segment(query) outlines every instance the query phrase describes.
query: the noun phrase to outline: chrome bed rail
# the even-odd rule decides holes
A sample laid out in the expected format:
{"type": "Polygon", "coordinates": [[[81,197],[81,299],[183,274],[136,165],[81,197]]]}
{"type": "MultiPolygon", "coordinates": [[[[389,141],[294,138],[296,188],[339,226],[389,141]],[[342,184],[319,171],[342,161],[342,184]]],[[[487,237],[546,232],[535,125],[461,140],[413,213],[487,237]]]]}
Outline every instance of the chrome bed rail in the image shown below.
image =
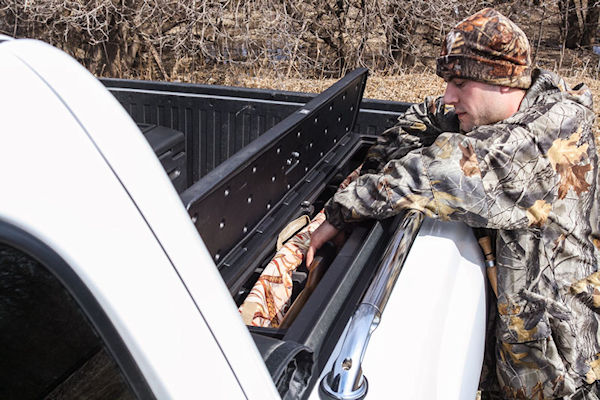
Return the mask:
{"type": "Polygon", "coordinates": [[[377,272],[352,318],[340,352],[330,372],[322,378],[319,389],[320,397],[326,399],[361,399],[366,396],[368,388],[367,378],[363,375],[361,366],[368,344],[371,335],[378,325],[384,310],[398,278],[410,249],[418,233],[424,218],[423,212],[410,210],[399,225],[385,251],[377,272]]]}

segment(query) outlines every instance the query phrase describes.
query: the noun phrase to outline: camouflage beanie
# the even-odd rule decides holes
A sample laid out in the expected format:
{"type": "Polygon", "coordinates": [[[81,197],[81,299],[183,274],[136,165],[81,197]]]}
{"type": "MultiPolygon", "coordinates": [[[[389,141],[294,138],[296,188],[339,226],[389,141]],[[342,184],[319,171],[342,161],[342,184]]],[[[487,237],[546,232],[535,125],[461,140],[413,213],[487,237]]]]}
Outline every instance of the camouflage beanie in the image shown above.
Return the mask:
{"type": "Polygon", "coordinates": [[[528,89],[531,83],[531,61],[529,41],[523,31],[509,19],[493,9],[486,8],[465,19],[455,26],[448,34],[443,43],[440,56],[437,60],[437,75],[447,80],[454,78],[462,78],[497,85],[528,89]]]}

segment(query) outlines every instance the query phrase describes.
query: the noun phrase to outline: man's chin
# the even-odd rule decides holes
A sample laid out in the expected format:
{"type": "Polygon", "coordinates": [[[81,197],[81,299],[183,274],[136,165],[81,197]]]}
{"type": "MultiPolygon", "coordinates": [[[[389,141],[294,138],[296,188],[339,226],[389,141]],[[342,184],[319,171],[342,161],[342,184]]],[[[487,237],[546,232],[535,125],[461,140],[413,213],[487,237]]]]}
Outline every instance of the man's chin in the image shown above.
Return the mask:
{"type": "Polygon", "coordinates": [[[474,127],[474,124],[466,113],[461,113],[458,115],[459,127],[462,132],[467,132],[471,131],[474,127]]]}
{"type": "Polygon", "coordinates": [[[474,129],[474,128],[473,124],[461,123],[459,125],[461,132],[466,133],[467,133],[474,129]]]}

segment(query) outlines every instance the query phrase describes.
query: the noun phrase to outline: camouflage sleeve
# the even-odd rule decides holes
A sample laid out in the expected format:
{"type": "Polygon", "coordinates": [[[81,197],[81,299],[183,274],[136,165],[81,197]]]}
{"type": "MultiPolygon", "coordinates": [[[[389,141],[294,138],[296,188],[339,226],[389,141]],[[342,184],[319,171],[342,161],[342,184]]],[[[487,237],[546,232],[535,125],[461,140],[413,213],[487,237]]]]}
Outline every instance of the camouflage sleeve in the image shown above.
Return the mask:
{"type": "Polygon", "coordinates": [[[541,120],[549,118],[545,113],[532,113],[540,118],[532,123],[533,127],[526,123],[531,114],[493,125],[480,127],[465,135],[458,133],[441,133],[431,146],[411,151],[403,158],[390,161],[379,174],[366,174],[343,190],[337,192],[325,207],[328,221],[339,229],[348,223],[369,218],[384,219],[409,208],[423,211],[426,215],[444,220],[460,220],[471,226],[498,229],[517,229],[545,223],[556,196],[564,196],[569,189],[579,190],[587,185],[585,175],[589,168],[585,167],[587,144],[579,145],[583,119],[574,109],[566,109],[550,114],[562,119],[558,123],[541,120]],[[571,166],[570,180],[559,177],[556,159],[563,159],[562,152],[581,164],[571,166]],[[581,157],[570,156],[577,152],[582,153],[581,157]]]}
{"type": "Polygon", "coordinates": [[[408,152],[421,147],[431,145],[435,139],[441,132],[459,132],[458,121],[453,109],[443,106],[442,97],[435,98],[429,97],[422,103],[414,104],[403,114],[398,118],[398,122],[392,127],[383,132],[378,138],[377,143],[370,148],[364,161],[361,174],[379,172],[388,161],[404,157],[408,152]]]}

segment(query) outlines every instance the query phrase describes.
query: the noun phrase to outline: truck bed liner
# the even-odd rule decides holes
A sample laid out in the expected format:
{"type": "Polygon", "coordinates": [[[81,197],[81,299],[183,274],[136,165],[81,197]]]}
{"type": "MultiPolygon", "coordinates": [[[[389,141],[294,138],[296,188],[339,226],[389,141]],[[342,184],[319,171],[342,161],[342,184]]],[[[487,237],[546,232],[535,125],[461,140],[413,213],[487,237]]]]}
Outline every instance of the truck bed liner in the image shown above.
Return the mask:
{"type": "MultiPolygon", "coordinates": [[[[316,96],[315,94],[273,90],[181,83],[172,83],[104,78],[100,80],[121,103],[136,122],[164,126],[183,132],[186,138],[187,166],[187,186],[189,186],[316,96]]],[[[353,131],[362,135],[376,135],[395,123],[398,116],[408,108],[409,103],[368,99],[363,99],[353,131]]]]}

